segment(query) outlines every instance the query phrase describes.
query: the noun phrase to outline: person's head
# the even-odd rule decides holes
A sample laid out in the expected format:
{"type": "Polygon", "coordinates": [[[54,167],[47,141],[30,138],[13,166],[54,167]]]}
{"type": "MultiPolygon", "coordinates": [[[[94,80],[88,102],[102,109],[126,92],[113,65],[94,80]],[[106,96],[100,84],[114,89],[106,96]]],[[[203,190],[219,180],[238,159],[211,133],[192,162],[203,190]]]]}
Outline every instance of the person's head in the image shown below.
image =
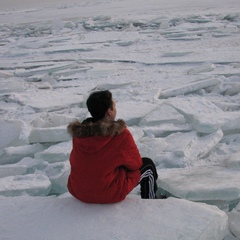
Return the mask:
{"type": "Polygon", "coordinates": [[[99,91],[91,93],[86,102],[88,110],[95,121],[106,119],[104,120],[114,120],[116,116],[116,108],[115,103],[112,98],[112,94],[110,91],[106,90],[102,91],[99,91]]]}

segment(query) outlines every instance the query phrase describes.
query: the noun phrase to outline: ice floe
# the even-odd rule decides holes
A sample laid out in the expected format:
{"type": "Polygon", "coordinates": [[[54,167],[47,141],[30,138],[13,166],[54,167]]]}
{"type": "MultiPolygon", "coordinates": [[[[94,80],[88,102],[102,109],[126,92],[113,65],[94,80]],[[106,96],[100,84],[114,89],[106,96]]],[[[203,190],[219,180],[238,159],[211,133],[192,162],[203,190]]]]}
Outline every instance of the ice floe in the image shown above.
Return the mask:
{"type": "Polygon", "coordinates": [[[67,195],[60,196],[62,197],[32,198],[21,197],[8,199],[0,198],[1,204],[3,206],[2,213],[5,217],[0,219],[0,229],[3,237],[13,239],[40,239],[47,238],[56,239],[56,232],[60,239],[68,239],[77,237],[83,239],[93,239],[97,238],[104,239],[131,239],[136,240],[140,238],[145,239],[178,239],[183,237],[187,240],[223,239],[227,231],[227,215],[214,206],[210,206],[205,204],[194,203],[189,201],[171,198],[164,201],[148,201],[130,197],[118,204],[105,205],[85,204],[78,201],[67,195]],[[24,223],[24,229],[19,223],[19,219],[15,219],[15,211],[12,207],[13,204],[16,208],[25,210],[19,212],[19,217],[24,223]],[[143,226],[143,216],[149,220],[143,226]],[[13,232],[9,225],[17,225],[13,232]],[[35,235],[39,228],[44,230],[35,235]],[[111,227],[105,224],[110,222],[113,223],[111,227]]]}
{"type": "Polygon", "coordinates": [[[39,143],[35,143],[37,144],[28,145],[7,147],[0,150],[0,164],[12,164],[18,162],[25,157],[33,157],[34,155],[34,153],[41,151],[46,148],[41,144],[39,143]]]}
{"type": "Polygon", "coordinates": [[[15,196],[19,196],[27,194],[31,196],[45,196],[49,194],[51,187],[51,183],[48,177],[45,175],[41,173],[37,173],[35,174],[30,174],[22,175],[10,176],[2,178],[0,178],[0,195],[11,197],[15,196]]]}
{"type": "Polygon", "coordinates": [[[49,92],[42,91],[34,92],[16,93],[9,97],[10,101],[18,102],[24,105],[30,106],[31,107],[37,111],[47,112],[50,111],[55,111],[63,109],[69,107],[73,105],[77,105],[81,106],[83,99],[82,95],[73,94],[69,93],[63,94],[59,92],[48,90],[49,92]]]}
{"type": "Polygon", "coordinates": [[[200,90],[213,86],[217,85],[219,82],[219,80],[217,79],[209,79],[205,80],[201,80],[186,84],[186,85],[175,87],[176,88],[165,89],[160,92],[160,94],[159,98],[165,98],[174,97],[180,95],[184,95],[193,93],[199,90],[200,90]]]}
{"type": "Polygon", "coordinates": [[[66,142],[62,142],[58,144],[53,144],[55,145],[51,146],[43,151],[39,151],[33,156],[37,159],[41,159],[46,161],[50,163],[65,161],[66,161],[70,158],[69,157],[72,147],[72,142],[70,141],[66,142]]]}
{"type": "Polygon", "coordinates": [[[58,239],[95,238],[114,239],[168,239],[235,240],[239,238],[240,187],[239,183],[240,121],[240,84],[239,41],[240,25],[239,4],[238,0],[216,2],[212,0],[203,0],[200,4],[195,1],[180,0],[174,3],[154,0],[145,1],[118,1],[112,0],[75,3],[63,3],[58,2],[58,6],[8,11],[0,11],[0,47],[1,51],[0,84],[0,197],[1,204],[0,239],[41,239],[45,238],[58,239]],[[140,200],[138,187],[123,202],[110,206],[82,204],[67,194],[67,181],[70,168],[68,159],[71,149],[71,140],[66,128],[69,122],[75,119],[80,121],[89,116],[85,102],[90,92],[102,89],[111,89],[118,111],[117,117],[125,120],[134,138],[142,156],[152,158],[156,165],[159,175],[159,194],[162,190],[174,198],[152,201],[140,200]]]}
{"type": "Polygon", "coordinates": [[[224,131],[238,130],[240,126],[240,112],[225,112],[223,111],[210,101],[203,97],[187,97],[185,98],[177,98],[169,100],[168,103],[169,104],[182,114],[184,115],[188,122],[192,124],[193,128],[197,131],[201,133],[210,133],[220,129],[224,131]]]}
{"type": "Polygon", "coordinates": [[[240,212],[234,209],[232,211],[228,213],[228,219],[229,225],[229,229],[232,234],[239,239],[240,237],[240,232],[239,228],[240,220],[240,212]]]}
{"type": "Polygon", "coordinates": [[[162,189],[168,193],[180,198],[187,199],[195,201],[203,202],[216,205],[222,209],[231,209],[236,206],[239,201],[240,197],[239,171],[235,169],[212,166],[213,167],[207,166],[209,167],[191,167],[183,169],[171,169],[164,171],[159,171],[159,178],[158,182],[162,189]],[[234,185],[230,184],[234,181],[234,185]]]}

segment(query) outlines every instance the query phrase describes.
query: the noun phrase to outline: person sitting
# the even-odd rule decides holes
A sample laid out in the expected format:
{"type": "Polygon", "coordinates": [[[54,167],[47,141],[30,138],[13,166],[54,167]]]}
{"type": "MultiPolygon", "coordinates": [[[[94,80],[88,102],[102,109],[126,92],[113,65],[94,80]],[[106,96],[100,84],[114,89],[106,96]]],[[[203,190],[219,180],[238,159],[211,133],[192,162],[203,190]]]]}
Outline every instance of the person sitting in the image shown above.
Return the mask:
{"type": "Polygon", "coordinates": [[[90,95],[86,102],[88,110],[92,117],[86,119],[82,122],[77,121],[71,122],[68,126],[68,131],[72,138],[73,147],[70,156],[70,162],[71,168],[68,180],[68,190],[74,197],[83,202],[105,204],[118,202],[124,200],[129,193],[140,183],[141,198],[146,199],[156,199],[157,184],[156,182],[158,175],[154,163],[150,158],[142,158],[131,134],[123,120],[115,120],[117,112],[116,108],[116,104],[112,97],[112,93],[107,90],[94,92],[90,95]]]}

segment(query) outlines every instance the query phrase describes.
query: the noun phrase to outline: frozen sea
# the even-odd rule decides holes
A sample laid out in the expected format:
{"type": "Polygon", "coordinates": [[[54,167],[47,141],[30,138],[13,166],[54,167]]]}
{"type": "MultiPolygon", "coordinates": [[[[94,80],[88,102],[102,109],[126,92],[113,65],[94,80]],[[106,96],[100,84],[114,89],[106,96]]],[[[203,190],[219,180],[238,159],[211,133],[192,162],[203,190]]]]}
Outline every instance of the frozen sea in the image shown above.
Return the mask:
{"type": "Polygon", "coordinates": [[[240,0],[148,0],[88,0],[77,1],[49,0],[9,0],[0,2],[0,192],[0,240],[67,240],[96,240],[170,240],[180,239],[189,240],[236,240],[240,238],[240,0]],[[169,199],[147,200],[140,199],[138,186],[122,203],[106,205],[85,204],[74,199],[67,191],[66,185],[70,167],[68,159],[71,149],[71,140],[66,131],[67,124],[75,119],[84,120],[88,115],[85,102],[90,92],[100,89],[110,89],[117,104],[117,118],[124,119],[133,135],[141,155],[152,158],[157,167],[159,192],[167,195],[169,199]]]}

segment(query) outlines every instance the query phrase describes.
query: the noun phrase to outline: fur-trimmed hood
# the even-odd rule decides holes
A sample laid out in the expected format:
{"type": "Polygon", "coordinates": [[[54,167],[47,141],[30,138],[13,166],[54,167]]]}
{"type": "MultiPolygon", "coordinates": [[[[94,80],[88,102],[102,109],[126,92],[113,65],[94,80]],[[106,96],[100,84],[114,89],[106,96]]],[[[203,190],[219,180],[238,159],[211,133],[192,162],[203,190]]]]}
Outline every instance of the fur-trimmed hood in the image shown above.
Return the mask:
{"type": "Polygon", "coordinates": [[[82,122],[76,121],[73,122],[68,125],[67,129],[69,133],[72,137],[76,137],[80,138],[96,136],[112,136],[121,134],[126,128],[126,125],[124,121],[120,119],[116,121],[110,122],[94,122],[92,118],[88,118],[82,122]]]}

